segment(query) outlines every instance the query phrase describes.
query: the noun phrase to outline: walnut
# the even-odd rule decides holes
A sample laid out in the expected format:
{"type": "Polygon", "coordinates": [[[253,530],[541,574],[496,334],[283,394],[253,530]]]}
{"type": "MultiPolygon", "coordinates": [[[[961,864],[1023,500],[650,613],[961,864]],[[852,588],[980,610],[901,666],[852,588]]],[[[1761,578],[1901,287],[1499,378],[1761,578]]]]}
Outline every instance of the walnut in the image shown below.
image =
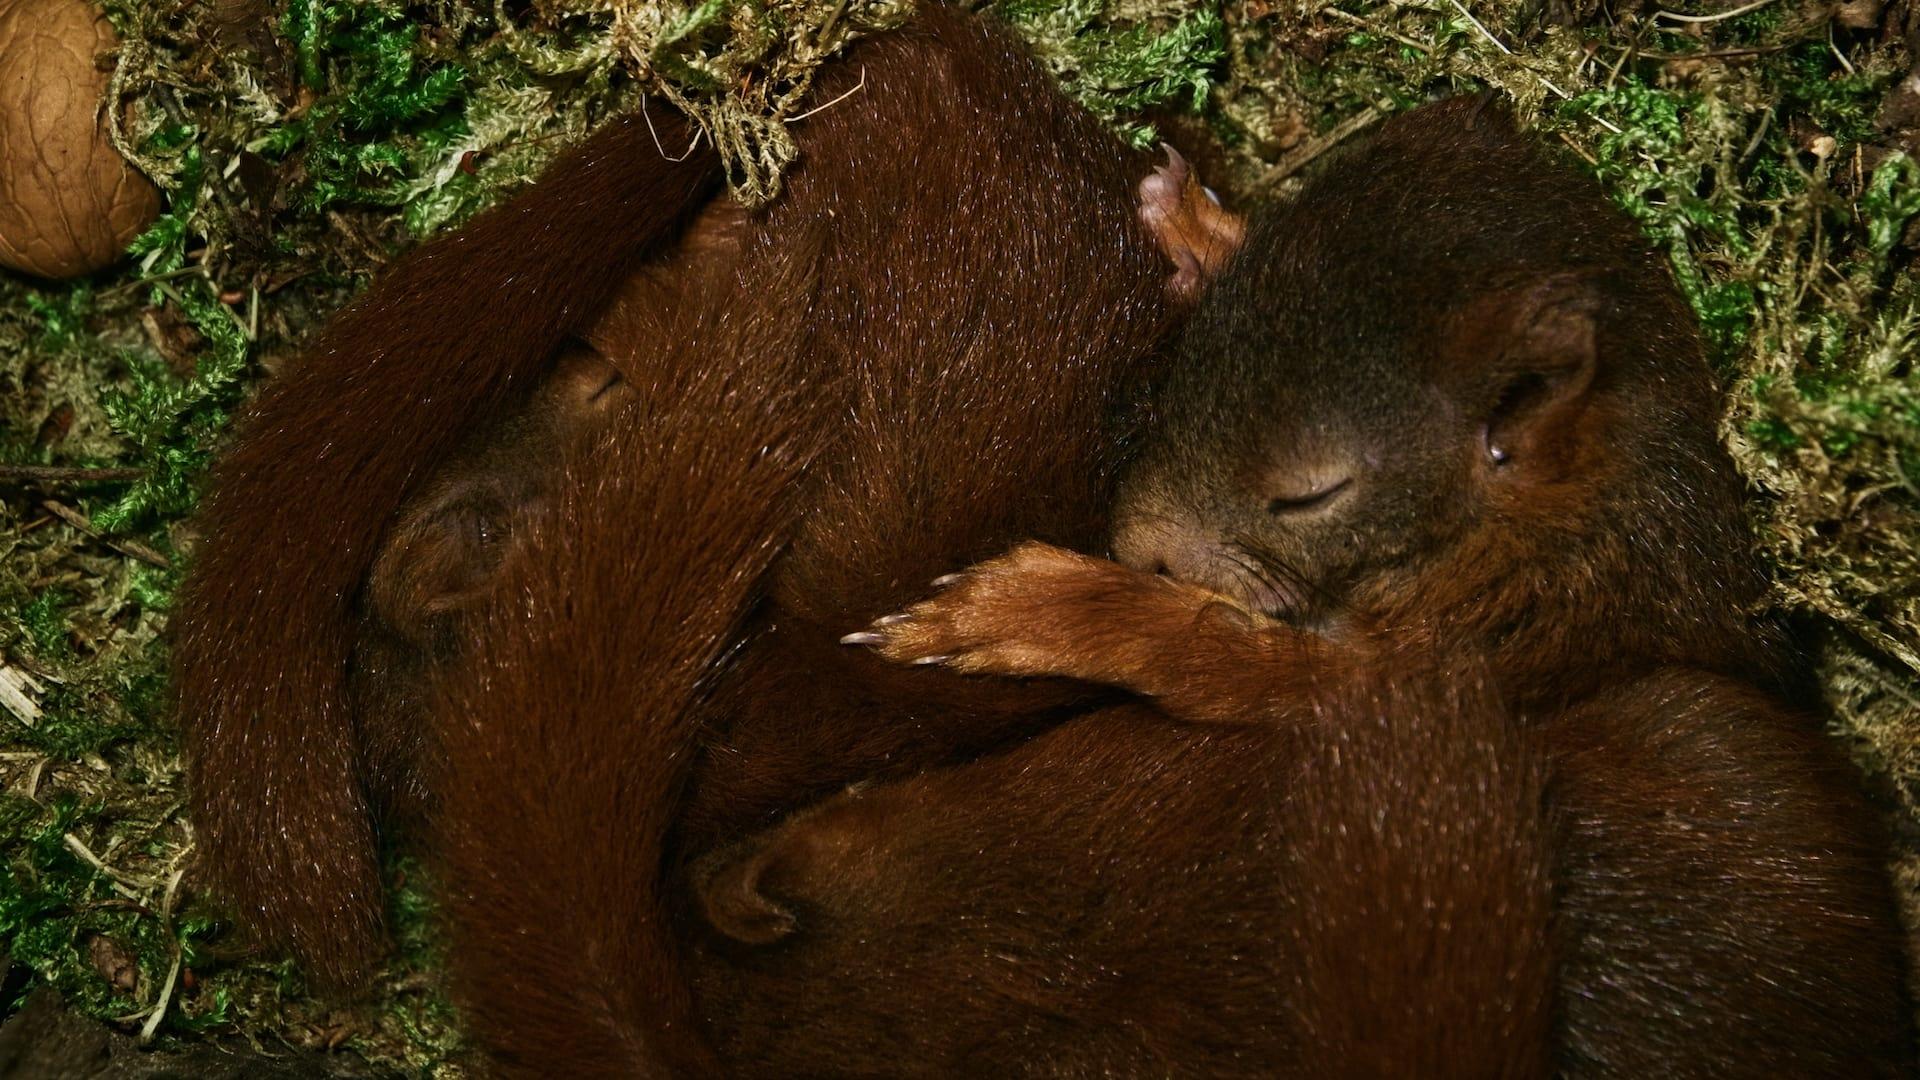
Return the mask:
{"type": "Polygon", "coordinates": [[[117,36],[104,16],[89,0],[0,0],[0,266],[50,278],[67,278],[92,272],[116,261],[125,245],[156,218],[161,204],[158,190],[119,156],[106,137],[101,108],[109,78],[96,59],[118,46],[117,36]]]}

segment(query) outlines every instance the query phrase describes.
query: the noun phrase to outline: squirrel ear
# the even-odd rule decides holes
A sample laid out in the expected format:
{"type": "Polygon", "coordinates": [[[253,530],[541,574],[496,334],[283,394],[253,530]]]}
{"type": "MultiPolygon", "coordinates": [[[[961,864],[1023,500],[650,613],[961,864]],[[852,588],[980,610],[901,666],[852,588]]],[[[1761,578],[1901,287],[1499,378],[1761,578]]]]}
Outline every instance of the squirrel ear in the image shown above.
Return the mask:
{"type": "Polygon", "coordinates": [[[1487,452],[1496,465],[1553,458],[1573,419],[1584,406],[1594,382],[1598,360],[1596,317],[1602,300],[1592,281],[1558,276],[1493,297],[1488,304],[1476,305],[1467,332],[1485,377],[1482,381],[1487,452]]]}
{"type": "Polygon", "coordinates": [[[1177,302],[1190,303],[1214,279],[1243,244],[1245,228],[1244,219],[1225,208],[1211,190],[1202,185],[1184,158],[1170,145],[1162,144],[1168,160],[1137,184],[1138,218],[1175,268],[1167,283],[1168,294],[1177,302]]]}

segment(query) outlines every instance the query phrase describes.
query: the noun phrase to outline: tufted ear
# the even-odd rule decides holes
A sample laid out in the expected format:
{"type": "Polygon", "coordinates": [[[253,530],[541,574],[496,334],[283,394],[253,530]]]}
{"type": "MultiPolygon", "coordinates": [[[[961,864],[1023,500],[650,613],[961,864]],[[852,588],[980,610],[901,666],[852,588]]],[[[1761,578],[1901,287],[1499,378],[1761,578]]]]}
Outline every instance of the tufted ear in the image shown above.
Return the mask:
{"type": "Polygon", "coordinates": [[[365,586],[370,611],[383,626],[416,647],[435,649],[451,626],[452,616],[478,608],[490,594],[502,561],[513,547],[520,527],[547,500],[563,444],[633,393],[609,362],[589,349],[575,347],[557,358],[555,366],[519,413],[504,420],[450,458],[401,509],[384,539],[365,586]]]}
{"type": "Polygon", "coordinates": [[[739,943],[755,946],[769,945],[789,937],[797,927],[794,913],[765,892],[765,880],[776,853],[772,844],[762,844],[747,850],[707,856],[694,867],[693,890],[699,911],[714,930],[739,943]]]}
{"type": "Polygon", "coordinates": [[[1202,184],[1184,158],[1172,146],[1163,144],[1168,160],[1140,182],[1137,188],[1139,219],[1175,268],[1167,283],[1168,294],[1178,302],[1191,303],[1237,253],[1244,239],[1245,219],[1223,207],[1216,195],[1202,184]]]}
{"type": "Polygon", "coordinates": [[[1597,284],[1585,276],[1564,275],[1485,295],[1467,309],[1456,333],[1451,365],[1462,375],[1463,399],[1481,413],[1486,453],[1492,463],[1501,467],[1529,467],[1558,458],[1572,423],[1586,407],[1598,367],[1597,318],[1603,300],[1597,284]]]}

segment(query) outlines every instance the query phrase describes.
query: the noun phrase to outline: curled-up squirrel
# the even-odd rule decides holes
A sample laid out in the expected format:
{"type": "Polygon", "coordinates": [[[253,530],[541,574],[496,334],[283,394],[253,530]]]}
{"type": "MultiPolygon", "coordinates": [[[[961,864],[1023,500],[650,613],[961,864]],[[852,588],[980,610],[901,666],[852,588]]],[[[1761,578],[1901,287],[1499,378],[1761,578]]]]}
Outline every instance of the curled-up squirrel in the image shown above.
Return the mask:
{"type": "MultiPolygon", "coordinates": [[[[1135,216],[1134,189],[1152,164],[1060,92],[1019,43],[981,18],[928,2],[905,27],[867,39],[821,71],[813,91],[826,107],[793,126],[801,154],[778,200],[749,214],[712,199],[719,167],[705,148],[674,161],[690,133],[662,112],[616,122],[507,205],[398,263],[252,406],[203,503],[204,544],[177,624],[182,712],[207,871],[252,930],[351,988],[382,947],[375,837],[399,836],[431,855],[447,921],[453,994],[498,1075],[710,1075],[722,1062],[691,1009],[680,886],[689,863],[853,782],[957,760],[1040,730],[1104,690],[913,671],[835,644],[835,637],[911,600],[927,578],[1031,537],[1087,548],[1106,535],[1113,482],[1179,300],[1167,260],[1135,216]]],[[[1189,179],[1177,176],[1163,194],[1183,202],[1189,179]]]]}
{"type": "Polygon", "coordinates": [[[1879,822],[1816,723],[1783,700],[1797,663],[1779,635],[1754,615],[1762,588],[1733,466],[1713,437],[1718,394],[1684,301],[1634,229],[1584,178],[1541,152],[1483,99],[1456,99],[1394,119],[1326,165],[1295,200],[1255,217],[1178,343],[1152,428],[1120,485],[1109,561],[1034,542],[945,580],[936,596],[849,637],[900,663],[1003,676],[1058,676],[1130,690],[1141,702],[1083,716],[998,755],[837,796],[699,864],[692,889],[713,940],[699,968],[701,1008],[731,1051],[764,1075],[852,1066],[847,1054],[913,1063],[907,1072],[1012,1075],[1900,1075],[1912,1065],[1909,1010],[1879,822]]]}
{"type": "MultiPolygon", "coordinates": [[[[689,863],[853,782],[948,762],[1032,733],[1099,692],[908,670],[834,643],[837,636],[909,601],[928,577],[1037,533],[1069,546],[1100,543],[1132,405],[1142,396],[1176,304],[1168,262],[1136,218],[1133,191],[1150,164],[1058,91],[1018,44],[980,20],[929,4],[901,31],[867,39],[815,83],[828,107],[794,128],[803,153],[779,200],[747,216],[720,284],[677,303],[665,337],[623,332],[595,345],[624,378],[630,399],[569,447],[550,490],[519,523],[486,602],[463,621],[461,648],[433,665],[427,708],[439,760],[426,782],[452,931],[456,993],[499,1075],[716,1075],[736,1062],[694,1009],[683,884],[689,863]]],[[[885,1070],[851,1041],[849,1068],[885,1070]]]]}
{"type": "Polygon", "coordinates": [[[507,423],[554,368],[555,356],[647,258],[670,245],[719,184],[718,162],[710,147],[697,147],[679,161],[662,161],[653,139],[687,146],[691,126],[669,110],[653,108],[615,120],[553,166],[560,187],[535,187],[395,262],[374,288],[334,318],[294,366],[264,386],[237,423],[238,437],[216,462],[197,520],[203,535],[173,620],[175,689],[191,776],[191,808],[203,872],[263,943],[299,954],[324,981],[349,985],[365,975],[381,947],[383,900],[376,845],[382,804],[418,801],[417,778],[391,772],[412,735],[374,730],[381,718],[356,715],[348,672],[365,623],[356,601],[382,551],[394,514],[484,430],[507,423]]]}

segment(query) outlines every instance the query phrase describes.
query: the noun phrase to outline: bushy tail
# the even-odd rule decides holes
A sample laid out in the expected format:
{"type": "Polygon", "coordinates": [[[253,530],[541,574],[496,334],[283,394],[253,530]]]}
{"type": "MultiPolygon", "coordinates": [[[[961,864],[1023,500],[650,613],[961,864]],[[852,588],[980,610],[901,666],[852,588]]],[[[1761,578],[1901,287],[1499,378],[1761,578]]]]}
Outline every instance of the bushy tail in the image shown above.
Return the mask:
{"type": "Polygon", "coordinates": [[[329,982],[350,982],[376,958],[383,938],[374,831],[357,764],[344,680],[353,637],[353,597],[366,577],[388,520],[414,487],[472,430],[497,415],[548,367],[568,331],[605,303],[619,283],[708,195],[719,175],[713,152],[699,148],[676,162],[662,154],[688,145],[689,127],[680,117],[659,110],[616,120],[550,168],[536,186],[395,263],[369,293],[335,318],[297,366],[265,387],[240,426],[238,441],[217,465],[199,519],[202,540],[173,625],[178,701],[192,773],[192,814],[206,867],[243,921],[269,944],[289,948],[329,982]]]}
{"type": "Polygon", "coordinates": [[[1304,731],[1300,772],[1288,796],[1282,832],[1291,848],[1288,932],[1296,935],[1299,1061],[1290,1076],[1538,1077],[1551,1074],[1554,963],[1545,757],[1535,738],[1466,664],[1444,674],[1432,658],[1403,657],[1319,695],[1316,720],[1304,731]]]}
{"type": "Polygon", "coordinates": [[[699,736],[695,703],[731,646],[792,521],[791,498],[823,421],[806,417],[805,383],[771,371],[792,346],[777,340],[707,342],[676,334],[677,360],[571,459],[553,507],[536,515],[500,586],[501,601],[485,614],[459,670],[450,673],[436,710],[447,770],[437,781],[441,887],[452,926],[454,987],[474,1036],[500,1075],[538,1077],[714,1075],[694,1022],[662,891],[664,849],[699,736]]]}

